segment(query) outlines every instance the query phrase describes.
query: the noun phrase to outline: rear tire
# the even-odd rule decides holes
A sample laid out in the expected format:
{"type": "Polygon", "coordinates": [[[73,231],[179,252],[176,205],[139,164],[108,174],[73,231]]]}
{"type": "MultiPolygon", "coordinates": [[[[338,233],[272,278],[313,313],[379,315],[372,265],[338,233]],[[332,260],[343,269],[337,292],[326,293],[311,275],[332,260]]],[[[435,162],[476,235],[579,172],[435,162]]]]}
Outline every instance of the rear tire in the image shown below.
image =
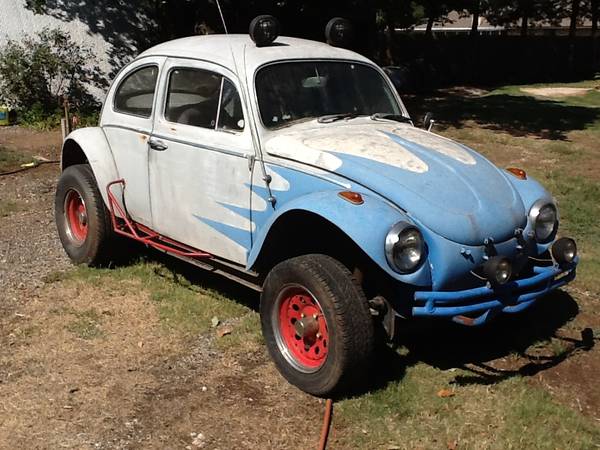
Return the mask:
{"type": "Polygon", "coordinates": [[[90,166],[86,164],[69,166],[63,172],[58,183],[55,199],[55,220],[61,242],[68,256],[74,264],[84,264],[92,266],[97,266],[108,264],[116,254],[115,237],[109,214],[98,188],[96,180],[90,166]]]}
{"type": "Polygon", "coordinates": [[[282,375],[291,383],[307,393],[318,396],[330,396],[356,387],[358,382],[365,382],[363,376],[368,370],[374,347],[374,326],[368,304],[362,289],[345,266],[331,257],[320,254],[312,254],[289,259],[277,265],[268,275],[264,284],[260,308],[262,330],[271,356],[282,375]]]}

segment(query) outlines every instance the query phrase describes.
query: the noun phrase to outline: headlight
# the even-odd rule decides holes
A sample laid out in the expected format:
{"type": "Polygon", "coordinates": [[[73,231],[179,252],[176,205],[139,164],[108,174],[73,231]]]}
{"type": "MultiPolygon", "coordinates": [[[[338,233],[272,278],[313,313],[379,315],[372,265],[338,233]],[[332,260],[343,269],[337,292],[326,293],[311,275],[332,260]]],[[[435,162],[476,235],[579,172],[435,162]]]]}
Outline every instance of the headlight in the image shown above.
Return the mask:
{"type": "Polygon", "coordinates": [[[387,260],[391,267],[397,272],[404,274],[414,272],[419,266],[424,258],[425,252],[425,247],[423,238],[419,230],[413,225],[406,222],[399,222],[391,229],[386,238],[385,243],[385,251],[387,260]]]}
{"type": "Polygon", "coordinates": [[[558,215],[556,207],[551,203],[536,202],[530,211],[530,218],[533,224],[536,240],[541,243],[545,243],[551,240],[558,227],[558,215]]]}

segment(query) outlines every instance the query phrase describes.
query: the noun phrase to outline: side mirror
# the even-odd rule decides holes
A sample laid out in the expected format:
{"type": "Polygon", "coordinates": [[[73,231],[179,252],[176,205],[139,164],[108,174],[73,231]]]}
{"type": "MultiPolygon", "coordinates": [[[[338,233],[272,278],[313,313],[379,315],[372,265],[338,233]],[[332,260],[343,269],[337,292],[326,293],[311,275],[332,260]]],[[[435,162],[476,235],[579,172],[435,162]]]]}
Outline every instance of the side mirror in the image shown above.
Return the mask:
{"type": "Polygon", "coordinates": [[[426,131],[431,131],[435,123],[434,116],[432,112],[427,112],[423,120],[423,127],[428,130],[426,131]]]}

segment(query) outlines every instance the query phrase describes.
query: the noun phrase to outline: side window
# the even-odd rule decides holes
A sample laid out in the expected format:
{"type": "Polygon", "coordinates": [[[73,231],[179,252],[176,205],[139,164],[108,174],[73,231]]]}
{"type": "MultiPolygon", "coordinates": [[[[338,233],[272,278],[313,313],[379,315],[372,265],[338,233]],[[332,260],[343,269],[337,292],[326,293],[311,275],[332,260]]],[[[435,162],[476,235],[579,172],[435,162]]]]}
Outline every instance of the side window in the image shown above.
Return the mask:
{"type": "Polygon", "coordinates": [[[241,100],[237,90],[233,84],[228,79],[224,78],[221,97],[221,104],[219,109],[218,128],[219,130],[230,131],[242,131],[245,126],[241,100]]]}
{"type": "Polygon", "coordinates": [[[147,118],[151,117],[158,73],[158,66],[148,66],[137,70],[125,78],[119,86],[115,95],[114,106],[115,111],[147,118]]]}
{"type": "Polygon", "coordinates": [[[170,74],[165,115],[167,121],[205,128],[215,128],[219,103],[222,81],[222,76],[210,72],[197,69],[182,69],[173,70],[170,74]]]}

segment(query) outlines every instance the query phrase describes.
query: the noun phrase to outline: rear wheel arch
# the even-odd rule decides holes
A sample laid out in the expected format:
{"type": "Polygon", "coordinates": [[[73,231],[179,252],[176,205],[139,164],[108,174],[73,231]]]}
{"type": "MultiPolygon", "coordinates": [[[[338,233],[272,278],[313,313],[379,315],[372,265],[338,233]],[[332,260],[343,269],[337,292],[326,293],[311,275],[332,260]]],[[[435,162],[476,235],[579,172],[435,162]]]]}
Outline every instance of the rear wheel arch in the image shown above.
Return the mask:
{"type": "Polygon", "coordinates": [[[112,151],[102,128],[98,127],[92,127],[77,129],[69,135],[62,146],[61,167],[63,171],[72,166],[77,165],[85,164],[89,165],[97,182],[98,189],[106,205],[108,205],[108,200],[106,190],[106,186],[111,182],[120,178],[112,151]]]}
{"type": "Polygon", "coordinates": [[[63,171],[67,168],[74,165],[83,164],[89,164],[88,158],[81,146],[73,139],[68,139],[64,142],[62,150],[61,167],[63,171]]]}

